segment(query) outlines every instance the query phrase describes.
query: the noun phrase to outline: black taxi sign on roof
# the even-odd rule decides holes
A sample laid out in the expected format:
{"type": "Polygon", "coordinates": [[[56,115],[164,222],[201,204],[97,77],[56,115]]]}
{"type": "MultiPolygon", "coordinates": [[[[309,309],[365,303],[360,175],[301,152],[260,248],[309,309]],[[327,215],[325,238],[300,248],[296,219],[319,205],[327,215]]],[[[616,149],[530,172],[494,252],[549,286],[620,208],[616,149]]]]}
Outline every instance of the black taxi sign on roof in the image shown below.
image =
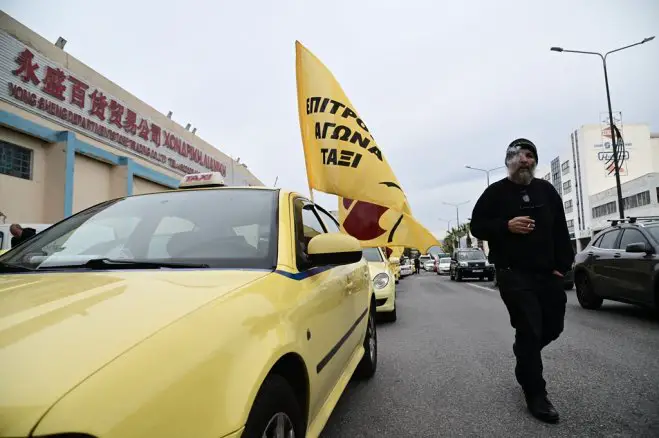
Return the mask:
{"type": "Polygon", "coordinates": [[[224,179],[220,172],[209,172],[203,173],[188,174],[184,176],[180,183],[179,188],[190,188],[213,187],[222,187],[226,186],[224,179]]]}

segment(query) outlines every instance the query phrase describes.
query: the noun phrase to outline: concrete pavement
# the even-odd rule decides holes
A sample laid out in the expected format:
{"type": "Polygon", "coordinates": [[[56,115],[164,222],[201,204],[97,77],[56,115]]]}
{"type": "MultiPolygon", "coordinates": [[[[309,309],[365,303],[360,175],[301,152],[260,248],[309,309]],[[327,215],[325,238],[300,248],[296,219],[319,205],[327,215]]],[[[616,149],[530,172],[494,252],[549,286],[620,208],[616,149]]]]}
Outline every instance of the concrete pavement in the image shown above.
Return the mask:
{"type": "Polygon", "coordinates": [[[459,283],[422,270],[422,274],[402,279],[398,286],[398,322],[379,325],[379,362],[377,375],[369,382],[351,382],[325,428],[322,437],[492,437],[659,436],[659,324],[647,310],[607,301],[599,312],[580,309],[573,292],[569,292],[565,334],[543,352],[548,391],[562,418],[558,425],[543,424],[529,415],[522,394],[514,378],[513,333],[506,310],[496,289],[486,282],[459,283]]]}

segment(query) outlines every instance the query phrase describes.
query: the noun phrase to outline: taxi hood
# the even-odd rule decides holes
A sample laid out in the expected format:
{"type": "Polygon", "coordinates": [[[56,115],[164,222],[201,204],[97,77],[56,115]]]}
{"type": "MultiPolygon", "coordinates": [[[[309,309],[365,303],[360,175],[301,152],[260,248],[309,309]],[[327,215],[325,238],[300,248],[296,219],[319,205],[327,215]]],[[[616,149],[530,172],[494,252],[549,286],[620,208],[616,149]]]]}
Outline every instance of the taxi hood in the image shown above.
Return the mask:
{"type": "Polygon", "coordinates": [[[25,436],[51,405],[67,392],[120,355],[163,328],[210,302],[269,274],[267,270],[209,270],[87,272],[83,273],[36,273],[0,275],[0,436],[25,436]]]}
{"type": "Polygon", "coordinates": [[[369,261],[368,263],[369,271],[371,278],[373,278],[378,274],[382,272],[387,272],[387,264],[384,262],[373,262],[369,261]]]}

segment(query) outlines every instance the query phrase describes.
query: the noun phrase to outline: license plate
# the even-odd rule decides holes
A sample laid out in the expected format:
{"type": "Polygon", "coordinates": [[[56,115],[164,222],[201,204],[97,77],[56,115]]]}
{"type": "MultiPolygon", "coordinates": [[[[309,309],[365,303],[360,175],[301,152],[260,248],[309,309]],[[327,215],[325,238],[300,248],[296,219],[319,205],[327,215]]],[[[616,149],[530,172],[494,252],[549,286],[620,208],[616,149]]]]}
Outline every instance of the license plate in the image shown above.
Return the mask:
{"type": "Polygon", "coordinates": [[[481,269],[474,269],[473,272],[476,273],[480,273],[484,271],[481,269]]]}

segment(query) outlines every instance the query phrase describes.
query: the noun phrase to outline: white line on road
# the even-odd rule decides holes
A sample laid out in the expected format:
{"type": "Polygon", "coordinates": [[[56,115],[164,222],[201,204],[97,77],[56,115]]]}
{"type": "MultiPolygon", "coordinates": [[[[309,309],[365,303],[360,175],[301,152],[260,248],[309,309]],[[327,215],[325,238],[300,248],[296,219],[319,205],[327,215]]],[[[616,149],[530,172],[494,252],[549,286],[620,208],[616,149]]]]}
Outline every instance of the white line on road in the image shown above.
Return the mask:
{"type": "Polygon", "coordinates": [[[465,284],[488,291],[494,291],[495,289],[489,287],[483,286],[477,284],[471,283],[465,283],[465,284]]]}

